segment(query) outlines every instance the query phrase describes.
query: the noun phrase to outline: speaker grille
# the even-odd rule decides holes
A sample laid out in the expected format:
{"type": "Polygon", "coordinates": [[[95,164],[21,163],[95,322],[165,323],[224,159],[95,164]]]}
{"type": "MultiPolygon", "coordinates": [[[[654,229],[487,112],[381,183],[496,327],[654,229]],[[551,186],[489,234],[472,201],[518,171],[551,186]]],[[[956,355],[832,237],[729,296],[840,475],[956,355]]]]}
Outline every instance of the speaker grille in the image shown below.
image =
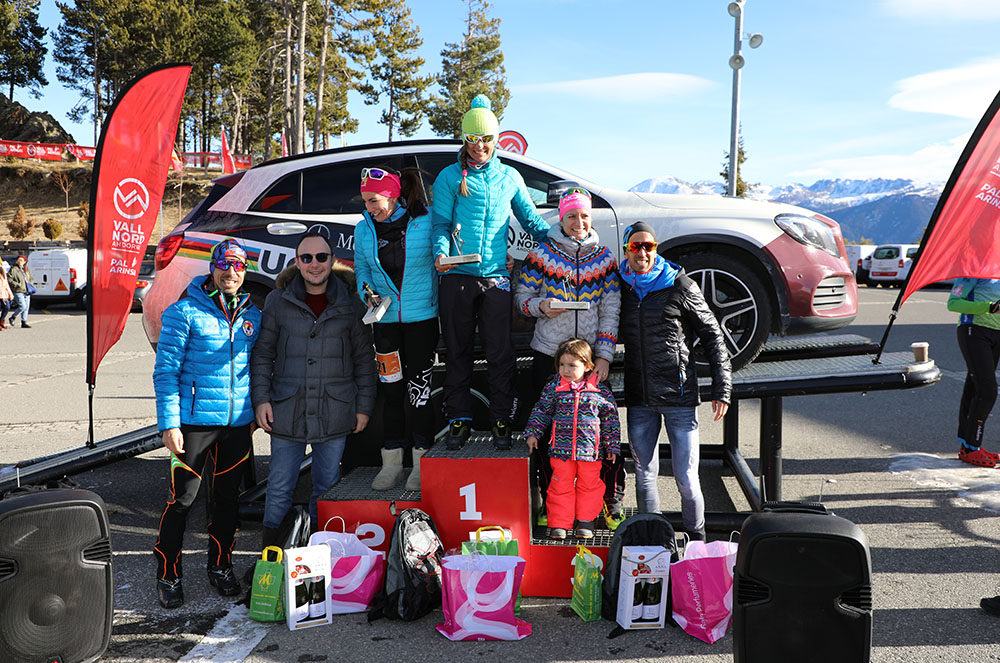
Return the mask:
{"type": "Polygon", "coordinates": [[[771,591],[768,586],[749,578],[740,575],[736,583],[737,593],[736,601],[741,605],[746,605],[762,601],[768,601],[771,597],[771,591]]]}
{"type": "Polygon", "coordinates": [[[6,580],[17,573],[17,564],[15,560],[11,559],[0,559],[0,583],[6,580]]]}
{"type": "Polygon", "coordinates": [[[0,501],[0,562],[14,560],[5,566],[15,572],[0,587],[0,662],[13,663],[59,659],[66,663],[93,661],[100,657],[109,643],[112,614],[112,573],[108,522],[100,498],[92,493],[78,490],[53,490],[0,501]]]}
{"type": "Polygon", "coordinates": [[[873,607],[872,594],[872,590],[870,585],[864,585],[844,591],[840,597],[840,603],[842,607],[851,608],[858,611],[865,612],[871,611],[873,607]]]}

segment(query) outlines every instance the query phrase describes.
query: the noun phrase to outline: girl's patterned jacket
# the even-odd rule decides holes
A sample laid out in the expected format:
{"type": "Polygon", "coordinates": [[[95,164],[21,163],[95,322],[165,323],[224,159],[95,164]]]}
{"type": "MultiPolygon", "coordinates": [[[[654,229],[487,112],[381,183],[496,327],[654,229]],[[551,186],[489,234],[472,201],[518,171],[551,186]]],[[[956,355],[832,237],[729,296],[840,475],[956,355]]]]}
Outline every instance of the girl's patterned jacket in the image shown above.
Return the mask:
{"type": "Polygon", "coordinates": [[[583,461],[601,461],[605,451],[620,454],[620,425],[617,407],[613,395],[606,385],[597,383],[596,375],[592,373],[576,386],[557,375],[545,386],[530,416],[524,432],[525,437],[541,438],[551,422],[552,432],[549,443],[549,456],[560,459],[583,461]]]}

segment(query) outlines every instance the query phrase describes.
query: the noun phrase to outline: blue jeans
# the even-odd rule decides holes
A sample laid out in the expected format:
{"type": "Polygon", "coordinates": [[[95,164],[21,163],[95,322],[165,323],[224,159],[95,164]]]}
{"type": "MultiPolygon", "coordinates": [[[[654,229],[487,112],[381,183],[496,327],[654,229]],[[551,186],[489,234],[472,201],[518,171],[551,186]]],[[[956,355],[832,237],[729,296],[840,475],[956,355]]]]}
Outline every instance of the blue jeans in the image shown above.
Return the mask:
{"type": "MultiPolygon", "coordinates": [[[[263,525],[270,528],[278,528],[292,505],[293,497],[298,480],[300,466],[305,455],[306,443],[295,442],[271,436],[271,453],[263,525]]],[[[313,530],[317,529],[317,499],[340,480],[340,464],[347,438],[343,436],[311,445],[312,455],[312,468],[311,472],[313,487],[310,503],[310,514],[313,530]]]]}
{"type": "Polygon", "coordinates": [[[27,322],[28,313],[30,305],[30,295],[23,293],[14,293],[14,305],[11,310],[12,313],[11,318],[12,320],[19,316],[22,322],[27,322]]]}
{"type": "Polygon", "coordinates": [[[636,473],[636,496],[640,512],[660,512],[657,482],[659,471],[658,439],[661,427],[661,416],[671,447],[672,468],[676,484],[681,496],[683,526],[690,533],[704,533],[705,524],[704,511],[704,501],[698,474],[700,456],[697,408],[693,407],[627,407],[627,431],[636,473]]]}

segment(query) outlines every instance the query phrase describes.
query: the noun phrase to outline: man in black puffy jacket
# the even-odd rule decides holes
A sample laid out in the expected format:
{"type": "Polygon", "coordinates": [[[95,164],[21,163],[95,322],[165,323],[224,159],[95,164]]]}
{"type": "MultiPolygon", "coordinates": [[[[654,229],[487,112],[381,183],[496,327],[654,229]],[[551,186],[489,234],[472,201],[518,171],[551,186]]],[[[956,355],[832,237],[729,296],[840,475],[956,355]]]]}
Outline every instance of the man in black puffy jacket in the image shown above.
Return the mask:
{"type": "Polygon", "coordinates": [[[692,539],[705,540],[704,502],[698,474],[699,446],[697,406],[701,403],[692,346],[696,338],[700,340],[710,364],[713,383],[712,408],[715,420],[721,419],[727,411],[732,389],[730,361],[721,329],[697,284],[685,275],[682,268],[658,255],[654,230],[647,224],[639,221],[625,230],[624,250],[627,260],[620,268],[622,290],[620,322],[618,340],[625,345],[625,394],[627,410],[627,432],[636,472],[636,492],[640,512],[659,512],[657,481],[659,470],[658,441],[662,419],[670,443],[673,472],[682,500],[682,518],[684,527],[692,539]]]}

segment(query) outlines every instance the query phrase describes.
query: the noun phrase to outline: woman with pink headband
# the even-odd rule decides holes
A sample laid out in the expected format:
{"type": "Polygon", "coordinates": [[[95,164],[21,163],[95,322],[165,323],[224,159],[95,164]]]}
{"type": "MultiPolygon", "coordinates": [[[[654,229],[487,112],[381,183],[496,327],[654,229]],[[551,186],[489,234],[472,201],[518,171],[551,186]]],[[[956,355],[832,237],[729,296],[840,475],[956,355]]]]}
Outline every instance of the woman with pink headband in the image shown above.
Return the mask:
{"type": "Polygon", "coordinates": [[[406,482],[407,490],[420,490],[420,459],[434,441],[434,414],[430,403],[432,366],[439,336],[437,276],[432,253],[431,222],[418,170],[411,168],[398,173],[388,168],[363,168],[361,174],[361,193],[366,210],[356,227],[354,239],[354,266],[359,294],[369,306],[386,300],[389,306],[373,327],[379,378],[378,388],[384,398],[384,439],[382,449],[382,468],[373,481],[372,489],[382,491],[394,487],[402,475],[405,449],[411,448],[413,469],[406,482]]]}
{"type": "MultiPolygon", "coordinates": [[[[531,345],[533,352],[532,377],[536,397],[556,372],[555,357],[561,343],[574,338],[584,339],[593,347],[595,372],[599,381],[606,381],[615,352],[620,304],[620,291],[617,263],[613,253],[601,244],[598,234],[592,227],[592,196],[583,187],[571,187],[562,194],[559,205],[560,223],[552,226],[545,241],[527,256],[522,266],[514,294],[516,306],[522,314],[536,319],[531,345]],[[584,302],[590,305],[586,310],[559,308],[564,302],[584,302]]],[[[625,475],[621,456],[612,461],[605,459],[601,473],[606,483],[605,504],[609,510],[608,523],[614,527],[622,520],[625,475]]],[[[546,495],[551,472],[548,459],[547,436],[541,439],[535,451],[538,483],[542,496],[546,495]]],[[[544,505],[536,521],[541,525],[547,522],[544,505]]],[[[583,523],[583,529],[593,529],[592,523],[583,523]]]]}

